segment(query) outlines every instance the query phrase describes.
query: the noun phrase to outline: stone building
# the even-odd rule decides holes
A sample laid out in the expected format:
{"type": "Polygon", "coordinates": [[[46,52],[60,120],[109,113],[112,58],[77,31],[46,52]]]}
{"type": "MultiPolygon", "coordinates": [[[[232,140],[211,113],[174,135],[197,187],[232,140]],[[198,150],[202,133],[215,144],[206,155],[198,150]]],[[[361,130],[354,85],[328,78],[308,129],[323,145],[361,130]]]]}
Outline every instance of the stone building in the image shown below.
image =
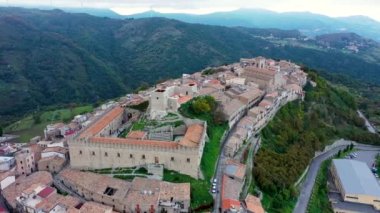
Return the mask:
{"type": "Polygon", "coordinates": [[[149,106],[149,110],[150,118],[153,119],[164,117],[169,112],[176,112],[180,105],[188,101],[198,93],[198,89],[197,84],[193,83],[187,84],[166,86],[160,87],[155,90],[151,92],[150,97],[149,106]]]}
{"type": "Polygon", "coordinates": [[[124,111],[121,107],[117,106],[91,125],[84,131],[72,138],[69,142],[70,163],[73,168],[86,169],[96,169],[118,167],[126,167],[143,166],[149,164],[161,164],[166,168],[172,170],[198,178],[200,171],[200,163],[206,138],[206,131],[207,127],[205,122],[192,123],[188,125],[185,135],[179,142],[173,141],[162,141],[142,139],[124,138],[108,137],[109,133],[117,129],[121,122],[121,117],[123,117],[124,111]]]}
{"type": "Polygon", "coordinates": [[[34,154],[32,153],[28,150],[23,150],[18,152],[17,152],[15,156],[16,162],[16,174],[19,175],[28,175],[36,171],[36,165],[34,157],[34,154]]]}
{"type": "Polygon", "coordinates": [[[76,192],[87,200],[97,202],[111,207],[115,210],[121,212],[162,212],[163,210],[170,213],[188,212],[190,205],[190,183],[172,183],[144,178],[137,177],[131,182],[116,179],[103,175],[87,172],[81,172],[77,170],[66,169],[59,174],[58,178],[63,184],[76,192]]]}

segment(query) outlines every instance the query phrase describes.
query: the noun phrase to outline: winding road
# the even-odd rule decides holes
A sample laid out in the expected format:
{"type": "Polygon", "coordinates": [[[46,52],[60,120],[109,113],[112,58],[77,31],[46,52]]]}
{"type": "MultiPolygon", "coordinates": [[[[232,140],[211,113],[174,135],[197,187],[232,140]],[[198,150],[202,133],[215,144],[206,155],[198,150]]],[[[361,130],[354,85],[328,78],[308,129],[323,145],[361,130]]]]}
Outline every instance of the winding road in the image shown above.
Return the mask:
{"type": "MultiPolygon", "coordinates": [[[[293,211],[293,213],[305,213],[307,209],[308,204],[312,191],[318,171],[321,166],[322,162],[337,154],[339,150],[345,149],[346,145],[340,145],[314,158],[311,163],[306,177],[302,185],[302,188],[296,205],[293,211]]],[[[359,150],[376,151],[380,151],[380,147],[373,146],[361,144],[356,143],[355,148],[359,150]]],[[[347,141],[349,145],[351,141],[347,141]]]]}

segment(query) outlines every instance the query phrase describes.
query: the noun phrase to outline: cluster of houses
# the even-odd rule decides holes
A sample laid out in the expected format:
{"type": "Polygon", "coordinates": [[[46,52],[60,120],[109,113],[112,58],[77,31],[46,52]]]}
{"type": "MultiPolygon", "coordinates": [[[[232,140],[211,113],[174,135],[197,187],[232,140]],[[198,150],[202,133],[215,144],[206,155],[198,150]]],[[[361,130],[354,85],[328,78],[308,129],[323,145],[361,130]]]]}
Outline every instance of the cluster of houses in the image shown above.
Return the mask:
{"type": "MultiPolygon", "coordinates": [[[[117,102],[112,101],[102,105],[90,113],[78,115],[68,124],[60,123],[50,124],[45,128],[43,141],[40,136],[33,138],[30,143],[22,146],[10,143],[2,143],[0,147],[0,187],[8,208],[21,212],[172,212],[188,212],[190,203],[190,185],[169,183],[163,181],[140,178],[135,178],[131,183],[92,173],[84,172],[74,169],[93,169],[140,166],[150,164],[160,164],[167,168],[197,178],[201,177],[199,168],[207,135],[207,123],[198,121],[186,121],[182,137],[177,141],[168,140],[161,137],[155,138],[143,131],[131,131],[126,138],[117,138],[133,113],[125,107],[150,101],[146,115],[149,119],[160,120],[172,112],[177,112],[180,106],[195,97],[208,95],[214,97],[218,104],[218,108],[232,130],[223,154],[232,159],[245,142],[262,127],[264,126],[269,114],[279,107],[282,103],[303,97],[302,87],[306,84],[307,77],[300,67],[287,61],[277,61],[259,57],[251,59],[241,59],[239,63],[209,69],[189,75],[185,74],[179,79],[169,80],[135,94],[128,94],[117,102]],[[53,186],[53,176],[58,178],[61,185],[79,196],[61,196],[53,186]],[[72,168],[67,170],[69,163],[72,168]]],[[[258,198],[248,194],[244,202],[239,202],[239,196],[245,180],[246,166],[228,158],[224,171],[221,194],[223,211],[248,212],[264,212],[258,198]]]]}

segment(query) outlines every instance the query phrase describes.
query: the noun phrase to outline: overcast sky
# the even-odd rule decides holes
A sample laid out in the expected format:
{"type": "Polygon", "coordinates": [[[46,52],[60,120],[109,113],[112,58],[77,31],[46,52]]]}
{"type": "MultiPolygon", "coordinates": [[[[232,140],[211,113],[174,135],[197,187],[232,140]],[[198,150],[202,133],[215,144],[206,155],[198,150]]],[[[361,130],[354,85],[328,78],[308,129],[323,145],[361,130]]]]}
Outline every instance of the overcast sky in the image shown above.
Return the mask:
{"type": "Polygon", "coordinates": [[[161,12],[167,12],[171,13],[176,12],[185,13],[202,14],[220,11],[225,11],[234,10],[240,8],[261,8],[280,12],[295,11],[307,11],[335,17],[339,16],[364,15],[380,21],[380,0],[37,0],[0,0],[1,1],[10,5],[21,5],[30,6],[34,4],[57,7],[87,7],[110,8],[119,13],[124,14],[131,14],[145,11],[151,9],[161,12]]]}

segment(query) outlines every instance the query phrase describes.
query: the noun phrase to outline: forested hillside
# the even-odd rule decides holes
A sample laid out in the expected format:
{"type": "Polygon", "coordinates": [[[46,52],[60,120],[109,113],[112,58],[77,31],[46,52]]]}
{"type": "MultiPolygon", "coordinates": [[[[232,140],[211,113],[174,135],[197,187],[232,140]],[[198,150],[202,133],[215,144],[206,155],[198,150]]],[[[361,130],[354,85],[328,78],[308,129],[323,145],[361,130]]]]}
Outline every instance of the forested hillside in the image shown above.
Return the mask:
{"type": "Polygon", "coordinates": [[[132,91],[144,82],[152,84],[161,79],[177,77],[184,73],[191,73],[209,66],[219,65],[238,61],[242,57],[253,57],[261,55],[274,58],[289,59],[312,67],[339,73],[346,73],[359,79],[380,83],[380,64],[368,62],[362,58],[336,51],[327,51],[288,45],[279,45],[262,38],[262,36],[273,35],[280,39],[292,36],[298,37],[299,33],[291,31],[220,27],[196,24],[190,24],[163,18],[129,19],[123,20],[97,17],[84,14],[71,14],[56,10],[49,11],[15,8],[0,8],[0,103],[0,119],[2,123],[9,121],[15,116],[43,108],[44,106],[74,103],[90,103],[116,97],[132,91]]]}
{"type": "Polygon", "coordinates": [[[269,203],[269,208],[270,212],[288,212],[290,203],[295,200],[296,189],[292,187],[309,163],[315,152],[321,150],[335,139],[342,138],[352,139],[364,143],[373,143],[380,144],[380,136],[368,133],[364,126],[364,122],[356,113],[357,106],[355,98],[348,92],[340,88],[335,87],[314,73],[309,72],[309,76],[318,84],[315,88],[308,84],[305,88],[306,94],[305,101],[300,101],[289,103],[278,112],[275,117],[262,132],[262,146],[254,160],[254,174],[258,187],[270,196],[269,203]]]}

